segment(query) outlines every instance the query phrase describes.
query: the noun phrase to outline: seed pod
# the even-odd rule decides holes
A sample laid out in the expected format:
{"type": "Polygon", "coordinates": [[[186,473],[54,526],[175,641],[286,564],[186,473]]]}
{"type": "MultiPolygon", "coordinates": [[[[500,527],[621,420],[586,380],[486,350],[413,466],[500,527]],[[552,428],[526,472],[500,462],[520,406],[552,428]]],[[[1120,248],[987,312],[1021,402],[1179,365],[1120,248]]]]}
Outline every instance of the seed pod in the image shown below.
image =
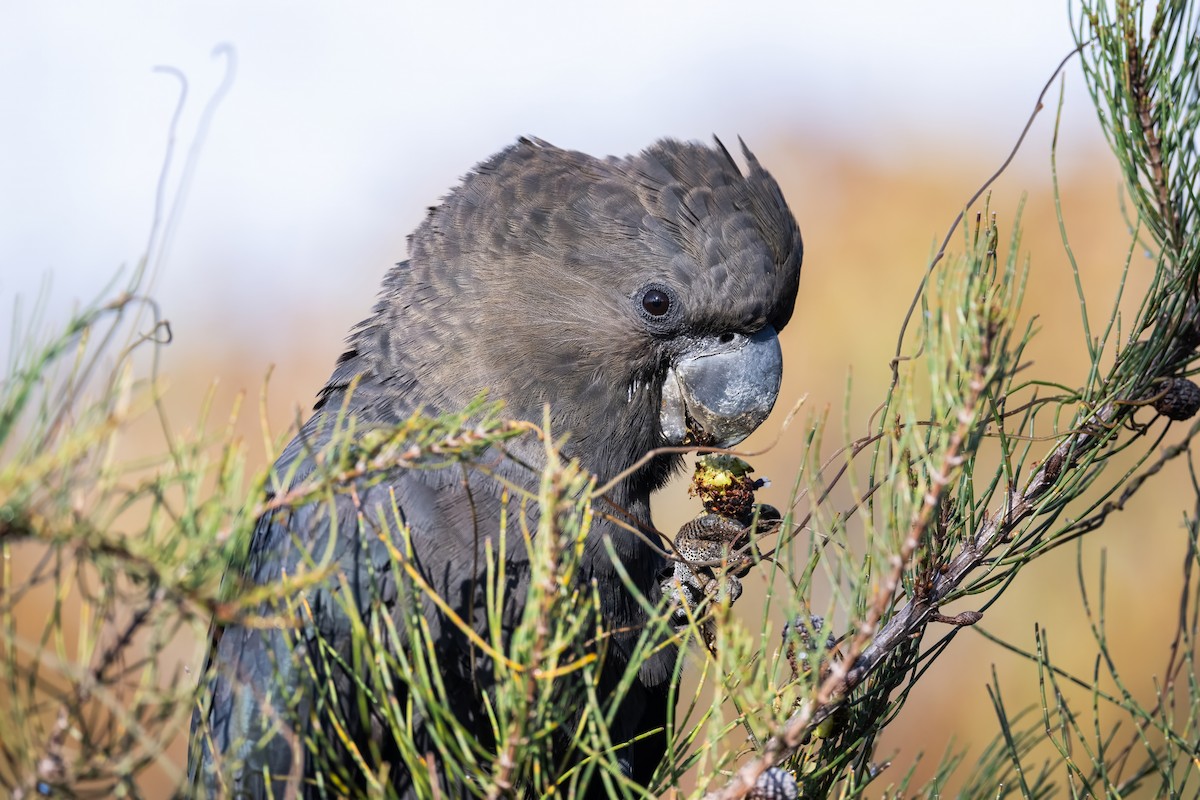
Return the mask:
{"type": "Polygon", "coordinates": [[[746,462],[736,457],[725,455],[708,455],[698,459],[689,493],[700,498],[706,511],[735,519],[747,518],[753,511],[754,492],[762,483],[749,477],[752,467],[746,462]]]}
{"type": "Polygon", "coordinates": [[[836,647],[838,641],[831,633],[827,635],[823,646],[814,638],[823,631],[825,624],[824,618],[818,615],[800,615],[789,623],[785,623],[782,633],[787,658],[792,669],[793,677],[810,672],[817,662],[836,647]]]}
{"type": "Polygon", "coordinates": [[[797,800],[799,793],[799,788],[794,776],[790,773],[778,767],[771,767],[760,775],[754,788],[746,796],[752,800],[797,800]]]}
{"type": "Polygon", "coordinates": [[[1172,420],[1179,421],[1186,420],[1195,415],[1200,408],[1200,387],[1188,379],[1177,377],[1168,380],[1165,388],[1153,405],[1158,413],[1172,420]]]}

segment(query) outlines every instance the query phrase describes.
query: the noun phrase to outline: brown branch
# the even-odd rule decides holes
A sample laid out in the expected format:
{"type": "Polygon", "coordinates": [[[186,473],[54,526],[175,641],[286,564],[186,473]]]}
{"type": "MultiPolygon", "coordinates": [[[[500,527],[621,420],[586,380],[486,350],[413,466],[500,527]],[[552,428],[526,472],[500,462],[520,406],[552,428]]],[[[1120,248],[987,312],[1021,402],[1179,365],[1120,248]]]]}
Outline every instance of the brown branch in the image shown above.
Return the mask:
{"type": "MultiPolygon", "coordinates": [[[[1172,202],[1162,152],[1162,142],[1155,123],[1156,104],[1151,89],[1147,84],[1147,78],[1135,27],[1130,19],[1125,26],[1126,76],[1130,92],[1134,99],[1136,116],[1146,145],[1151,174],[1151,180],[1160,212],[1168,226],[1169,243],[1178,253],[1180,249],[1178,222],[1172,202]]],[[[1147,50],[1153,45],[1156,32],[1152,30],[1151,41],[1147,43],[1147,50]]]]}
{"type": "MultiPolygon", "coordinates": [[[[1009,541],[1014,531],[1035,513],[1063,476],[1082,464],[1087,454],[1103,446],[1141,405],[1127,399],[1144,397],[1163,375],[1145,374],[1137,384],[1126,388],[1125,397],[1108,401],[1061,439],[1021,489],[1011,488],[994,512],[987,516],[955,557],[938,573],[923,594],[914,597],[879,628],[879,608],[885,611],[896,585],[891,581],[877,594],[844,659],[834,663],[816,695],[788,720],[782,731],[768,740],[759,758],[743,766],[723,789],[709,794],[705,800],[738,800],[752,790],[759,775],[788,757],[803,743],[811,730],[835,712],[844,697],[865,681],[902,644],[921,633],[928,623],[937,619],[939,604],[960,586],[973,571],[982,565],[995,548],[1009,541]]],[[[912,553],[913,532],[919,535],[929,520],[931,496],[936,506],[943,485],[934,477],[933,487],[898,556],[901,571],[912,553]]],[[[937,474],[946,481],[962,441],[958,438],[968,406],[964,405],[956,432],[937,474]]],[[[1135,491],[1170,460],[1186,449],[1186,443],[1169,447],[1128,492],[1135,491]]],[[[1169,371],[1176,361],[1191,352],[1187,342],[1177,338],[1169,347],[1162,369],[1169,371]]],[[[1129,497],[1122,495],[1111,509],[1106,506],[1097,513],[1106,515],[1122,507],[1129,497]]],[[[1112,381],[1120,373],[1120,362],[1109,376],[1112,381]]],[[[1187,437],[1188,442],[1200,428],[1198,421],[1187,437]]],[[[971,398],[977,398],[973,378],[971,398]]]]}
{"type": "Polygon", "coordinates": [[[1183,439],[1170,447],[1165,448],[1154,462],[1130,481],[1117,499],[1108,501],[1096,512],[1073,523],[1063,530],[1056,541],[1072,539],[1099,528],[1111,513],[1124,510],[1126,503],[1140,490],[1147,480],[1161,471],[1167,463],[1180,455],[1188,452],[1192,441],[1200,431],[1200,419],[1197,419],[1183,439]]]}
{"type": "MultiPolygon", "coordinates": [[[[991,368],[991,344],[997,329],[990,326],[985,333],[978,363],[971,374],[968,393],[957,415],[957,423],[936,470],[930,473],[929,485],[898,552],[891,558],[889,571],[881,586],[874,593],[866,615],[855,632],[842,659],[830,659],[828,671],[817,691],[788,721],[781,732],[767,742],[760,757],[742,766],[727,785],[706,796],[706,800],[739,800],[754,789],[761,775],[802,745],[813,728],[833,713],[847,693],[860,683],[871,669],[861,670],[859,665],[883,635],[879,628],[880,622],[895,599],[905,570],[936,517],[944,491],[964,462],[963,447],[975,425],[979,401],[990,383],[988,372],[991,368]]],[[[938,606],[935,600],[920,619],[918,627],[922,627],[938,606]]],[[[876,650],[870,661],[871,666],[880,663],[886,652],[876,650]]],[[[927,596],[914,599],[904,609],[929,601],[927,596]]],[[[885,630],[893,626],[890,620],[885,630]]]]}

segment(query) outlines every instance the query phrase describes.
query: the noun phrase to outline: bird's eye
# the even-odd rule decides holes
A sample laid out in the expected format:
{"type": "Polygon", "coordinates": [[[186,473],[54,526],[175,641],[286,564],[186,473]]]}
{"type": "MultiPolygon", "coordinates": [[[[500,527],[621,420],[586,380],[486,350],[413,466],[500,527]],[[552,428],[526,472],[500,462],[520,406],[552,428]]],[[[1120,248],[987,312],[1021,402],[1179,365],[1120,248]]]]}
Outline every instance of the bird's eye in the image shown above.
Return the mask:
{"type": "Polygon", "coordinates": [[[660,317],[666,314],[670,308],[670,298],[666,293],[658,289],[651,289],[644,294],[642,300],[642,305],[645,311],[649,314],[656,317],[660,317]]]}

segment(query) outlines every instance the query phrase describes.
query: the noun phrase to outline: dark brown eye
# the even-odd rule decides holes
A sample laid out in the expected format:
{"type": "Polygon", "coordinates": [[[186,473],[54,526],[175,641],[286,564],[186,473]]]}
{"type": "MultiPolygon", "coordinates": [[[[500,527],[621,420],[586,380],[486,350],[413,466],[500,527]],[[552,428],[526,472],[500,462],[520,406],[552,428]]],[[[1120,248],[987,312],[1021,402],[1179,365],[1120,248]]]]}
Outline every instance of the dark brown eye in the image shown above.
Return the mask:
{"type": "Polygon", "coordinates": [[[670,307],[670,299],[666,293],[657,289],[651,289],[645,293],[642,299],[642,304],[645,311],[651,315],[657,317],[665,315],[668,311],[670,307]]]}

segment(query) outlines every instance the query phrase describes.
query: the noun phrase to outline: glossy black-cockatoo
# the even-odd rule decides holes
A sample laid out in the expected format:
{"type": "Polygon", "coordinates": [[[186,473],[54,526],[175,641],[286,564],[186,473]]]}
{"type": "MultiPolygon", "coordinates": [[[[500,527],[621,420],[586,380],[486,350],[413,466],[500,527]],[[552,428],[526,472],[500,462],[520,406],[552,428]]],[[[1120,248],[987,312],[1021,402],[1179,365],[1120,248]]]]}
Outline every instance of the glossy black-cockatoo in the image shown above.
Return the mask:
{"type": "MultiPolygon", "coordinates": [[[[747,149],[745,174],[724,147],[665,140],[632,157],[599,159],[524,138],[476,167],[435,207],[409,239],[409,259],[389,270],[373,313],[355,328],[309,419],[277,462],[275,475],[295,483],[310,477],[330,433],[352,417],[357,432],[397,425],[415,414],[456,413],[484,392],[509,418],[542,423],[547,406],[553,432],[567,434],[564,453],[603,480],[624,472],[650,451],[665,445],[729,446],[740,442],[766,418],[779,392],[782,364],[778,334],[792,315],[802,261],[801,235],[776,183],[747,149]]],[[[274,582],[323,560],[337,571],[320,586],[307,588],[299,632],[232,624],[213,630],[209,692],[193,719],[192,777],[198,792],[282,797],[334,795],[331,785],[316,780],[306,727],[322,724],[319,692],[353,692],[350,629],[339,603],[390,602],[396,595],[386,542],[397,531],[365,528],[362,520],[402,520],[420,576],[465,620],[479,619],[481,548],[500,525],[503,482],[536,489],[543,445],[518,439],[492,460],[490,478],[458,470],[395,470],[336,497],[334,518],[326,502],[276,509],[258,519],[243,576],[245,587],[274,582]],[[313,645],[305,627],[323,638],[325,671],[313,667],[313,645]]],[[[679,455],[658,455],[628,474],[606,497],[626,525],[597,514],[586,541],[578,578],[597,587],[602,628],[612,631],[600,692],[627,670],[630,651],[647,614],[623,583],[611,552],[643,595],[655,601],[666,561],[647,540],[630,533],[628,525],[651,531],[650,498],[680,463],[679,455]]],[[[609,731],[614,744],[637,740],[621,750],[621,767],[633,781],[646,782],[661,760],[676,650],[664,646],[641,663],[609,731]]],[[[454,713],[483,740],[490,729],[471,647],[444,620],[430,619],[454,713]]],[[[346,702],[352,714],[323,740],[355,743],[358,758],[388,758],[367,703],[346,702]]],[[[526,589],[518,552],[512,552],[510,597],[519,605],[526,589]]],[[[387,773],[398,795],[412,791],[408,773],[398,763],[387,773]]],[[[447,782],[440,790],[455,796],[470,793],[447,782]]],[[[411,736],[420,739],[422,721],[415,719],[411,736]]]]}

